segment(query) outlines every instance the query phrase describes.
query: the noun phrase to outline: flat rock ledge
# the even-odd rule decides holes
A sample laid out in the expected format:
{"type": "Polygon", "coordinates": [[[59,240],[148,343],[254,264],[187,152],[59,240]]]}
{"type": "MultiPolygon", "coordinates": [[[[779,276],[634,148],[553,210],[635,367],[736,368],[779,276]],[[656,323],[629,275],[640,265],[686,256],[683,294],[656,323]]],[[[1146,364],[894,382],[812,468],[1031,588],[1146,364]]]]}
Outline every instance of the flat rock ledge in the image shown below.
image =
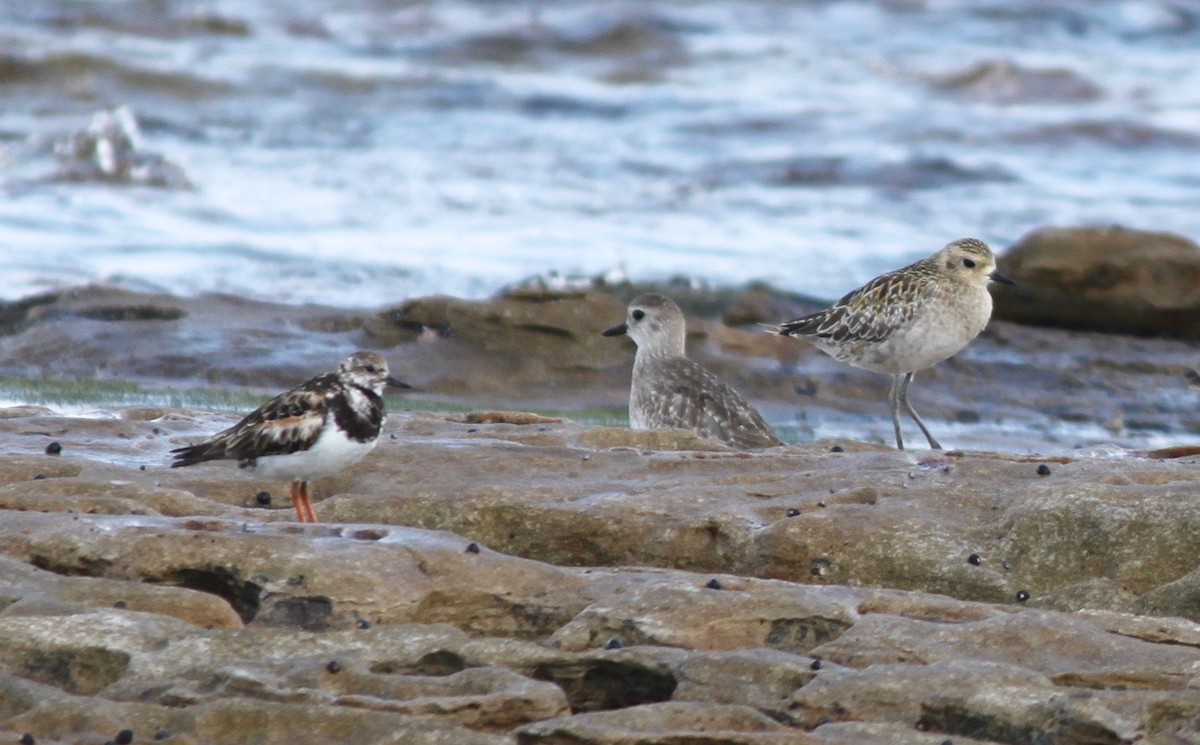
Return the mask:
{"type": "Polygon", "coordinates": [[[640,433],[547,418],[396,413],[375,453],[340,476],[314,483],[320,525],[298,525],[285,495],[286,485],[258,479],[227,462],[168,470],[166,451],[233,421],[233,416],[168,410],[117,412],[110,418],[71,418],[27,406],[0,419],[0,742],[89,743],[116,741],[184,743],[388,743],[456,745],[748,745],[1199,744],[1200,740],[1200,477],[1196,456],[1166,458],[1109,448],[1050,458],[978,452],[905,452],[847,441],[737,453],[679,432],[640,433]],[[61,455],[45,454],[50,439],[61,443],[61,455]]]}

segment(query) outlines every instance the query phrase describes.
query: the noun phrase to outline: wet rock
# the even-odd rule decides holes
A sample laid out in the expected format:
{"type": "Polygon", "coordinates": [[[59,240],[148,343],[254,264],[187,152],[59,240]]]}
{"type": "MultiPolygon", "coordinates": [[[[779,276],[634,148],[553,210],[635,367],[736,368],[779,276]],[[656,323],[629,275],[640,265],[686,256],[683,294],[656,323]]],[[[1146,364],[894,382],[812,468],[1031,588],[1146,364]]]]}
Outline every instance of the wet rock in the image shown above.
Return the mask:
{"type": "Polygon", "coordinates": [[[531,289],[513,291],[481,304],[450,298],[423,298],[383,311],[380,316],[391,325],[403,328],[436,328],[449,330],[449,342],[487,353],[511,364],[528,369],[535,366],[558,372],[612,366],[620,363],[627,353],[620,345],[602,337],[600,333],[624,316],[624,308],[612,297],[595,293],[543,291],[531,289]]]}
{"type": "Polygon", "coordinates": [[[130,108],[123,106],[112,110],[95,112],[86,129],[75,133],[55,143],[54,152],[62,168],[55,178],[68,181],[96,181],[176,189],[190,189],[191,185],[183,170],[160,154],[145,149],[135,115],[130,108]]]}
{"type": "Polygon", "coordinates": [[[671,702],[641,706],[610,712],[589,713],[529,725],[517,730],[517,742],[526,745],[569,743],[596,745],[668,745],[681,742],[718,742],[737,745],[813,745],[820,741],[788,728],[747,706],[671,702]]]}
{"type": "Polygon", "coordinates": [[[1053,103],[1094,100],[1102,95],[1102,91],[1097,85],[1069,69],[1036,69],[1019,66],[1005,58],[980,62],[969,68],[949,75],[930,77],[931,83],[940,90],[962,97],[1005,105],[1036,102],[1053,103]]]}
{"type": "MultiPolygon", "coordinates": [[[[1030,490],[1029,461],[1001,456],[954,456],[954,469],[926,468],[895,451],[869,448],[831,454],[824,445],[744,458],[718,451],[591,450],[579,444],[593,429],[564,420],[552,433],[513,424],[479,424],[496,436],[476,437],[442,416],[398,415],[397,434],[358,470],[319,483],[341,495],[317,505],[327,521],[365,509],[377,522],[309,525],[260,520],[272,513],[208,501],[223,517],[5,512],[0,525],[0,558],[9,584],[0,586],[0,686],[8,686],[0,726],[44,738],[167,730],[200,743],[235,728],[286,738],[353,727],[365,743],[399,731],[411,742],[677,742],[681,741],[927,743],[993,741],[1051,733],[1069,743],[1093,731],[1113,741],[1186,732],[1200,712],[1194,681],[1200,665],[1200,625],[1175,619],[1096,611],[1015,610],[1006,577],[1024,572],[1022,584],[1044,571],[1048,588],[1076,586],[1092,570],[1123,577],[1133,591],[1159,588],[1152,571],[1138,585],[1132,557],[1062,531],[1124,530],[1105,510],[1142,519],[1167,508],[1141,493],[1158,489],[1164,502],[1188,488],[1189,465],[1179,460],[1068,461],[1060,468],[1078,481],[1123,474],[1118,490],[1140,490],[1147,514],[1118,492],[1111,503],[1074,494],[1075,508],[1058,522],[1046,515],[1063,506],[1037,493],[992,511],[1002,473],[1021,492],[1030,490]],[[995,583],[998,603],[969,602],[923,592],[824,584],[840,577],[850,584],[905,584],[968,597],[995,583]],[[963,545],[987,540],[990,554],[1021,555],[1011,571],[965,563],[963,545]],[[489,534],[488,550],[467,553],[468,537],[380,523],[403,519],[489,534]],[[497,544],[587,567],[554,566],[499,553],[497,544]],[[1115,554],[1112,567],[1069,556],[1075,545],[1115,554]],[[817,515],[806,531],[763,538],[775,524],[803,522],[817,515]],[[795,566],[794,582],[753,577],[773,567],[795,566]],[[786,519],[785,504],[827,504],[786,519]],[[442,453],[455,468],[429,468],[442,453]],[[708,563],[702,574],[672,567],[708,563]],[[969,575],[991,572],[995,577],[981,585],[969,575]],[[1016,538],[995,542],[999,525],[1016,538]]],[[[134,502],[158,500],[157,491],[182,491],[177,471],[148,471],[79,459],[73,476],[7,484],[12,492],[60,481],[79,495],[117,493],[134,502]]],[[[1192,554],[1165,525],[1181,516],[1168,511],[1141,539],[1142,552],[1157,552],[1156,533],[1173,553],[1192,554]]],[[[121,426],[186,431],[198,422],[134,420],[121,426]]],[[[230,472],[214,472],[195,484],[237,480],[230,472]]],[[[10,443],[41,435],[0,432],[10,443]]],[[[137,438],[113,438],[129,450],[137,438]]]]}
{"type": "Polygon", "coordinates": [[[1000,269],[1016,280],[1019,285],[995,290],[995,317],[1026,323],[1074,329],[1195,339],[1200,338],[1200,246],[1182,236],[1115,227],[1044,228],[1026,235],[998,258],[1000,269]]]}

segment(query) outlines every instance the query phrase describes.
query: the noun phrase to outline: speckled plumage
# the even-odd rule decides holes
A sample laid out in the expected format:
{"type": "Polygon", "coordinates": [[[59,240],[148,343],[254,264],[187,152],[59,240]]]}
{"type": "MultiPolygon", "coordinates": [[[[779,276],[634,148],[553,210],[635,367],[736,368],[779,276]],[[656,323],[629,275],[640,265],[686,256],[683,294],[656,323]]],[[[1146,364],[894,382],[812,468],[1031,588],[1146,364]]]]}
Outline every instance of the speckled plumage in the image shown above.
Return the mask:
{"type": "Polygon", "coordinates": [[[637,345],[632,377],[629,405],[630,426],[634,429],[683,428],[738,448],[770,447],[782,444],[755,408],[733,389],[700,365],[685,356],[685,321],[682,313],[673,301],[661,295],[651,293],[640,296],[630,303],[626,322],[606,331],[604,335],[628,334],[637,345]]]}
{"type": "Polygon", "coordinates": [[[904,449],[899,422],[899,407],[903,406],[921,429],[933,449],[941,447],[909,403],[906,392],[915,372],[933,365],[957,353],[983,330],[991,316],[992,300],[987,288],[989,281],[1013,282],[995,270],[995,258],[984,242],[969,238],[954,241],[933,255],[898,270],[877,277],[824,310],[781,324],[773,330],[778,334],[807,340],[836,359],[861,368],[893,375],[891,399],[897,447],[904,449]]]}
{"type": "Polygon", "coordinates": [[[182,467],[212,460],[237,460],[241,468],[253,468],[266,475],[292,479],[292,498],[301,522],[315,522],[316,518],[307,496],[307,481],[334,474],[358,461],[374,448],[386,417],[382,391],[385,385],[408,386],[390,377],[387,362],[378,353],[359,351],[342,361],[337,372],[317,376],[272,399],[229,428],[200,443],[172,450],[174,460],[170,467],[182,467]]]}

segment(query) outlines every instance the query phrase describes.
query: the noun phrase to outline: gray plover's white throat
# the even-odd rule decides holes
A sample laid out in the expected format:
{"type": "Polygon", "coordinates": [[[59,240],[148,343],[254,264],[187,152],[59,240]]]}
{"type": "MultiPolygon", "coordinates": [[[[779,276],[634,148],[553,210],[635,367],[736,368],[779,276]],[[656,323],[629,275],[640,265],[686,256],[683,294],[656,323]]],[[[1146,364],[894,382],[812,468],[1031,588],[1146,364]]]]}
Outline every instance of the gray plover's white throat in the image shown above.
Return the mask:
{"type": "Polygon", "coordinates": [[[957,353],[979,334],[987,324],[992,310],[992,299],[987,287],[992,280],[1014,285],[1013,281],[996,270],[995,258],[987,245],[978,239],[967,238],[951,242],[935,254],[903,268],[877,277],[824,310],[771,328],[774,333],[806,340],[836,359],[858,367],[891,375],[893,380],[889,396],[897,448],[904,449],[899,413],[902,406],[920,428],[932,449],[942,448],[909,402],[907,392],[915,373],[957,353]]]}
{"type": "Polygon", "coordinates": [[[638,344],[633,368],[629,407],[630,426],[635,429],[683,428],[738,448],[770,447],[782,444],[755,408],[733,389],[700,365],[685,356],[685,321],[682,313],[674,302],[662,295],[651,293],[639,296],[629,304],[626,322],[603,332],[607,336],[627,334],[638,344]]]}
{"type": "Polygon", "coordinates": [[[344,360],[337,371],[315,377],[272,399],[229,428],[198,444],[174,449],[172,467],[188,466],[211,460],[237,460],[241,468],[253,468],[269,477],[283,477],[291,480],[291,495],[300,522],[317,522],[307,491],[307,481],[334,474],[358,461],[374,448],[386,416],[381,392],[387,384],[407,388],[407,384],[390,377],[387,362],[376,352],[359,351],[344,360]]]}

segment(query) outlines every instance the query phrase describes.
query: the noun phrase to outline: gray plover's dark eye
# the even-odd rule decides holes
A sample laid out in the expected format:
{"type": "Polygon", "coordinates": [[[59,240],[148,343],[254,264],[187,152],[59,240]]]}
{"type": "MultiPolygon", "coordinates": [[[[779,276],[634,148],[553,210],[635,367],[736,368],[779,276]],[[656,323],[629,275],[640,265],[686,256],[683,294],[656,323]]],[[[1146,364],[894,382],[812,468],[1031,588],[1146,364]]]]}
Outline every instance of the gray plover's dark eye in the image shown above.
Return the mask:
{"type": "Polygon", "coordinates": [[[631,313],[632,318],[636,321],[642,320],[645,316],[645,312],[639,309],[635,310],[631,313]]]}
{"type": "Polygon", "coordinates": [[[962,261],[963,266],[967,268],[973,268],[976,266],[976,262],[968,258],[964,258],[962,261]]]}

